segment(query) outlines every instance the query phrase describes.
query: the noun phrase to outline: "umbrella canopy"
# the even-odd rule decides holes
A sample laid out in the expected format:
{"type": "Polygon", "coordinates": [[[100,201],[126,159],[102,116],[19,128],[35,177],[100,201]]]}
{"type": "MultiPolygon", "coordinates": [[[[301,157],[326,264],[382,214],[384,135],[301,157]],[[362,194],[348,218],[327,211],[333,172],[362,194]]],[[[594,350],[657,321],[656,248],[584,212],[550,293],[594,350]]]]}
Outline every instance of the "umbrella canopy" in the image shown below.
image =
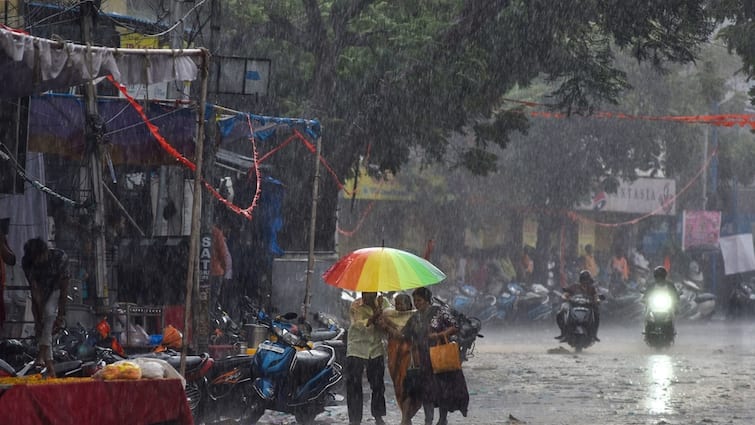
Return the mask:
{"type": "Polygon", "coordinates": [[[357,250],[350,253],[340,259],[322,275],[325,282],[336,287],[349,290],[363,292],[371,292],[400,291],[435,284],[446,278],[444,273],[428,261],[411,253],[399,249],[380,247],[371,247],[357,250]]]}

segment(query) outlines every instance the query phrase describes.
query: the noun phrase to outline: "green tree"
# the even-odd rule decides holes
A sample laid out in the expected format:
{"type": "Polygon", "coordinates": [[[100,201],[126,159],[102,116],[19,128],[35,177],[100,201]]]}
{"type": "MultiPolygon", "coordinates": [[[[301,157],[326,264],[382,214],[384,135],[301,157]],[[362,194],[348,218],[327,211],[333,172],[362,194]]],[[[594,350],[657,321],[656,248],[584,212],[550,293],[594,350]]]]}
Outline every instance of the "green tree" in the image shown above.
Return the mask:
{"type": "MultiPolygon", "coordinates": [[[[421,151],[429,161],[445,160],[451,133],[470,132],[474,141],[453,157],[459,165],[483,175],[495,169],[497,156],[491,147],[505,147],[514,131],[523,129],[526,120],[501,108],[501,97],[518,84],[525,86],[541,75],[554,86],[552,103],[568,113],[589,114],[597,103],[614,102],[628,85],[623,71],[617,68],[611,48],[613,42],[636,58],[660,66],[669,61],[692,61],[695,47],[708,37],[713,27],[701,1],[676,0],[638,1],[582,1],[522,0],[473,1],[443,0],[408,2],[365,0],[279,0],[266,2],[231,1],[226,10],[232,21],[223,28],[223,46],[234,54],[272,57],[275,64],[274,103],[268,106],[271,112],[286,115],[316,117],[324,122],[324,150],[340,176],[349,171],[359,156],[369,149],[371,161],[380,169],[397,171],[413,151],[421,151]]],[[[324,185],[320,237],[334,234],[335,185],[324,185]]]]}
{"type": "MultiPolygon", "coordinates": [[[[730,52],[736,52],[742,60],[743,65],[741,70],[748,80],[755,78],[755,2],[734,0],[716,0],[711,2],[710,12],[712,17],[718,22],[725,22],[726,24],[721,30],[718,36],[725,41],[730,52]]],[[[751,87],[750,92],[750,103],[755,106],[755,87],[751,87]]]]}

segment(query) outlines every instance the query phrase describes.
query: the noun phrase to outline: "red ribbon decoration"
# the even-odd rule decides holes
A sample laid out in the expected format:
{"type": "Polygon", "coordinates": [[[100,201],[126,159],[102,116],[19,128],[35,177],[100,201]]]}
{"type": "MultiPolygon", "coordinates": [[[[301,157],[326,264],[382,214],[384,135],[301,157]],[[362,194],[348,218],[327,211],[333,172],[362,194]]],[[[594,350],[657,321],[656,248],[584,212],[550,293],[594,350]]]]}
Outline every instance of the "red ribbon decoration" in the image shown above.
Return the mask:
{"type": "MultiPolygon", "coordinates": [[[[185,157],[166,141],[164,137],[159,133],[159,129],[150,121],[140,104],[134,98],[129,95],[125,86],[119,83],[109,74],[106,78],[124,95],[127,100],[140,116],[152,134],[163,149],[183,165],[192,171],[196,171],[196,166],[192,161],[185,157]]],[[[245,209],[240,208],[221,195],[215,188],[202,178],[201,180],[206,189],[217,199],[231,210],[236,213],[250,220],[253,218],[251,212],[256,205],[259,195],[259,182],[257,192],[251,205],[245,209]]],[[[257,157],[256,148],[253,135],[253,132],[251,139],[254,148],[255,168],[257,157]]]]}
{"type": "MultiPolygon", "coordinates": [[[[742,127],[748,126],[755,129],[755,114],[721,114],[681,116],[669,115],[661,116],[635,115],[617,112],[599,111],[589,116],[590,118],[607,119],[624,119],[654,121],[663,121],[694,124],[708,124],[716,126],[729,127],[737,126],[742,127]]],[[[569,117],[566,114],[558,112],[538,111],[532,111],[528,114],[533,117],[552,118],[557,118],[561,119],[569,117]]],[[[504,98],[503,100],[508,102],[520,104],[529,107],[549,107],[550,105],[535,102],[504,98]]]]}

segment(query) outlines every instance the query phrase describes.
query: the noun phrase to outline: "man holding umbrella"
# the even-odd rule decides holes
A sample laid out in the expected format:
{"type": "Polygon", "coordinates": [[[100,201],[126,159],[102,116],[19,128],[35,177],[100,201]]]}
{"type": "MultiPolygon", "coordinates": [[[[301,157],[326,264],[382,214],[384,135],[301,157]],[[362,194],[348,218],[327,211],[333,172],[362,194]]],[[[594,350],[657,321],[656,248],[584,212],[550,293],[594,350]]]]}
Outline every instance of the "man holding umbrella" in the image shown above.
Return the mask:
{"type": "Polygon", "coordinates": [[[384,358],[383,335],[384,331],[378,326],[378,320],[384,309],[390,307],[390,303],[375,292],[362,292],[362,297],[354,301],[350,307],[350,317],[351,323],[348,331],[346,364],[345,368],[348,412],[350,425],[357,425],[361,423],[363,412],[363,398],[362,379],[365,369],[371,392],[371,412],[377,425],[383,425],[386,411],[384,376],[385,364],[384,358]]]}
{"type": "Polygon", "coordinates": [[[385,363],[382,339],[384,331],[378,325],[383,309],[389,307],[390,303],[377,295],[378,291],[401,291],[437,283],[446,278],[445,274],[428,261],[409,252],[384,246],[358,249],[344,256],[331,266],[322,276],[325,283],[339,288],[362,293],[362,298],[355,300],[350,307],[351,324],[348,332],[347,355],[345,365],[347,402],[350,425],[361,424],[363,405],[362,378],[365,368],[372,392],[371,401],[371,412],[376,421],[376,425],[381,425],[385,423],[382,417],[386,414],[384,378],[385,363]]]}

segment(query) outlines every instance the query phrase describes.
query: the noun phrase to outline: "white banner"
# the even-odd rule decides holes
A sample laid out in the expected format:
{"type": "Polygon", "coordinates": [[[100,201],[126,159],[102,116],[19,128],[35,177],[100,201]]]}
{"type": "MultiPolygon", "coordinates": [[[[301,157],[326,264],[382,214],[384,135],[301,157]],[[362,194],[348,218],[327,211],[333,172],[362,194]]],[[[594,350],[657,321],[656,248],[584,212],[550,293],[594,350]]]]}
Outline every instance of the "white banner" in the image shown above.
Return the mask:
{"type": "Polygon", "coordinates": [[[724,262],[725,275],[747,272],[755,270],[755,251],[753,248],[753,239],[752,234],[742,234],[733,236],[721,237],[719,240],[720,247],[724,262]]]}
{"type": "Polygon", "coordinates": [[[645,214],[654,212],[663,215],[675,215],[675,205],[674,198],[676,194],[675,180],[658,178],[639,178],[633,182],[622,181],[616,193],[599,192],[594,194],[590,202],[578,205],[577,209],[583,210],[604,211],[645,214]]]}

